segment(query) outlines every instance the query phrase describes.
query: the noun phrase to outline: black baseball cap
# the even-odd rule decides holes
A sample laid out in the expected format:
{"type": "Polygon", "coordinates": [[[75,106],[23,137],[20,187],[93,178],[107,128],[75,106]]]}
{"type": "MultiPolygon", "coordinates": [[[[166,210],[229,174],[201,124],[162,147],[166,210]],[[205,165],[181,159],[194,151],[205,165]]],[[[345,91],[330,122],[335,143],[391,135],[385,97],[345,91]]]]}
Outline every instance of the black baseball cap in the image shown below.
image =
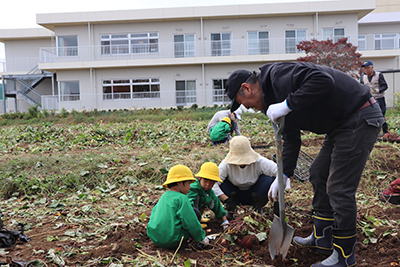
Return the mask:
{"type": "Polygon", "coordinates": [[[241,84],[245,82],[252,74],[252,72],[251,71],[243,70],[235,70],[229,77],[227,82],[225,86],[225,91],[228,96],[232,101],[230,110],[233,112],[239,108],[240,104],[235,100],[237,92],[238,92],[241,87],[241,84]]]}

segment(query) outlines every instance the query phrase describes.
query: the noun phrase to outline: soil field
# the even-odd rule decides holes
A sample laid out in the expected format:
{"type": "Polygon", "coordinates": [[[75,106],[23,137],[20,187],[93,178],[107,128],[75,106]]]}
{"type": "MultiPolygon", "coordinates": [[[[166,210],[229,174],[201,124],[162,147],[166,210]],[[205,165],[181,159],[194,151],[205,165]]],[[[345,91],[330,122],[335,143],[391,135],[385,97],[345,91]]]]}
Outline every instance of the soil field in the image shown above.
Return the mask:
{"type": "MultiPolygon", "coordinates": [[[[140,183],[124,188],[107,188],[103,191],[81,192],[72,195],[60,193],[51,197],[21,198],[16,197],[3,201],[2,214],[5,228],[10,227],[15,219],[29,226],[25,233],[30,239],[29,243],[18,241],[14,247],[0,250],[0,262],[14,262],[13,266],[35,260],[31,265],[42,266],[270,266],[309,266],[326,258],[311,249],[302,248],[292,244],[284,261],[276,262],[271,259],[268,248],[268,234],[273,218],[272,207],[270,201],[264,208],[265,212],[263,216],[253,212],[252,207],[240,207],[228,230],[222,232],[221,221],[211,219],[206,230],[208,234],[219,234],[208,247],[201,249],[193,242],[178,251],[156,247],[146,235],[146,226],[153,207],[164,191],[159,185],[140,183]],[[240,238],[249,233],[259,234],[266,233],[266,238],[250,249],[240,246],[240,238]]],[[[398,232],[400,219],[400,207],[379,201],[378,194],[357,194],[359,224],[356,250],[357,266],[400,266],[400,236],[398,232]]],[[[362,192],[364,187],[374,187],[376,191],[382,190],[393,180],[400,177],[400,148],[391,143],[378,141],[369,160],[358,191],[362,192]],[[378,178],[377,170],[386,174],[384,178],[378,178]]],[[[311,184],[307,181],[303,182],[294,180],[291,188],[286,195],[286,202],[288,222],[295,230],[294,236],[306,237],[312,232],[311,203],[312,197],[311,184]]],[[[303,140],[302,150],[315,158],[322,141],[322,136],[303,140]]],[[[275,150],[262,143],[253,145],[258,153],[270,157],[275,150]]],[[[206,149],[203,144],[193,144],[187,151],[206,149]]],[[[141,152],[134,149],[130,153],[132,157],[141,152]]],[[[128,160],[121,160],[122,164],[129,164],[128,160]]],[[[85,153],[80,150],[75,153],[85,153]]]]}

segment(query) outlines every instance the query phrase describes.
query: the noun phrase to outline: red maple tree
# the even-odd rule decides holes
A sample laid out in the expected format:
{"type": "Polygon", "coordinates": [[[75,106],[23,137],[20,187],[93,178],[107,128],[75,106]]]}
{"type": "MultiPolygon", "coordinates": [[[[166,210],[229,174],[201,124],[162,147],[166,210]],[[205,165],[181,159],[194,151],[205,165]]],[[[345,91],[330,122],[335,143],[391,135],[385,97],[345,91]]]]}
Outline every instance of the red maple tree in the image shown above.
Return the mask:
{"type": "Polygon", "coordinates": [[[297,49],[300,51],[305,51],[306,55],[305,57],[299,57],[296,61],[307,62],[311,62],[320,65],[324,65],[341,71],[346,73],[355,78],[359,79],[359,73],[362,63],[361,59],[360,61],[361,54],[356,52],[358,47],[352,44],[347,42],[347,38],[341,38],[335,42],[331,39],[324,40],[318,41],[320,40],[313,39],[309,41],[302,41],[297,44],[297,49]]]}

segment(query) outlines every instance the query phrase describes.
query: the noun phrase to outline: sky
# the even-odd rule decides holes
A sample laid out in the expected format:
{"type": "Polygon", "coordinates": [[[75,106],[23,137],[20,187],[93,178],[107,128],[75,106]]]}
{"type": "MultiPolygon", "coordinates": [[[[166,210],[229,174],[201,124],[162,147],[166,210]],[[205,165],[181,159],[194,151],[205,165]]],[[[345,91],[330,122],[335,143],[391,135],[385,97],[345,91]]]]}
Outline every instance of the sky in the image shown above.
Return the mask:
{"type": "MultiPolygon", "coordinates": [[[[55,0],[38,0],[34,1],[30,0],[13,0],[9,1],[2,1],[0,17],[0,29],[33,28],[41,27],[36,24],[36,14],[43,13],[77,12],[84,11],[124,10],[129,9],[161,8],[176,7],[202,6],[225,5],[252,4],[263,3],[288,2],[311,1],[309,0],[150,0],[106,0],[99,0],[95,1],[91,0],[71,0],[55,3],[55,0]]],[[[4,53],[4,44],[0,42],[0,61],[5,58],[4,53]]]]}

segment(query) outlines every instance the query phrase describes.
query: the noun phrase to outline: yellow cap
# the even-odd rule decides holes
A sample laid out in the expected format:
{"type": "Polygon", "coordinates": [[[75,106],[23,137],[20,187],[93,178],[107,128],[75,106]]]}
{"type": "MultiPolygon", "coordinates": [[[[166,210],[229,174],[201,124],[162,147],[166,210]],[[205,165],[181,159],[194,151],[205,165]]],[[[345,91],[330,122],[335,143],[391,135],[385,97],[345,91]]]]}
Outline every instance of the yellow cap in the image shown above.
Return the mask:
{"type": "Polygon", "coordinates": [[[194,176],[204,178],[211,180],[219,182],[223,182],[222,181],[219,177],[219,171],[218,167],[215,163],[209,162],[207,162],[203,164],[202,165],[200,170],[201,171],[194,176]]]}
{"type": "Polygon", "coordinates": [[[193,175],[191,170],[187,167],[183,165],[176,165],[169,170],[167,178],[163,185],[164,187],[168,188],[168,184],[170,184],[176,182],[192,181],[192,182],[196,180],[193,175]]]}
{"type": "Polygon", "coordinates": [[[225,117],[220,121],[224,121],[227,122],[231,127],[231,119],[227,117],[225,117]]]}

